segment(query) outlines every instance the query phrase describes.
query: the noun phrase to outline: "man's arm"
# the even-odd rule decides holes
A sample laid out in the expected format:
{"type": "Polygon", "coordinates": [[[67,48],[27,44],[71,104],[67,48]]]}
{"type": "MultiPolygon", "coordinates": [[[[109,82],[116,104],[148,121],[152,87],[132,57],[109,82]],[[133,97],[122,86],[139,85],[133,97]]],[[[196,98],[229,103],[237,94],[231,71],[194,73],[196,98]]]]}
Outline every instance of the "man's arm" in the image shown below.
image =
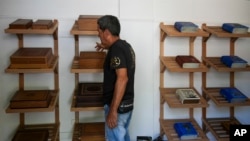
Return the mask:
{"type": "Polygon", "coordinates": [[[115,85],[114,94],[110,107],[110,110],[107,119],[107,123],[110,128],[113,128],[117,126],[117,111],[121,101],[124,95],[126,87],[128,81],[127,72],[127,68],[121,68],[116,70],[117,77],[115,85]]]}

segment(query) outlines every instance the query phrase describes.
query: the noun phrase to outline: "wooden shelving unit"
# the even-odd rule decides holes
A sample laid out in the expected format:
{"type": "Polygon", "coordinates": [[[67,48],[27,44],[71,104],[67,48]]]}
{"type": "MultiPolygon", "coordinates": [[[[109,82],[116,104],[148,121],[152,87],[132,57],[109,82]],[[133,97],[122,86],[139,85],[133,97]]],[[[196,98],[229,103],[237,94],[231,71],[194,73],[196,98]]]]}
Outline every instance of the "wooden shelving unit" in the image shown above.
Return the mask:
{"type": "MultiPolygon", "coordinates": [[[[79,118],[79,112],[90,111],[103,111],[103,106],[99,107],[94,106],[84,107],[76,107],[76,90],[78,89],[79,79],[79,75],[82,73],[102,73],[103,71],[103,69],[80,69],[79,66],[79,53],[80,55],[79,46],[79,36],[98,36],[98,31],[90,31],[78,30],[78,24],[76,20],[70,32],[70,34],[74,36],[75,44],[75,55],[73,59],[71,69],[71,73],[74,73],[75,75],[75,89],[72,95],[71,111],[74,112],[75,112],[75,122],[73,134],[72,141],[76,141],[80,140],[80,137],[85,133],[80,132],[79,129],[80,128],[84,125],[84,123],[80,123],[79,118]]],[[[92,138],[93,141],[96,139],[94,138],[92,138]]],[[[103,138],[105,138],[104,136],[103,134],[103,138]]]]}
{"type": "Polygon", "coordinates": [[[49,29],[31,29],[33,28],[25,29],[8,29],[10,28],[5,29],[5,33],[16,34],[18,39],[18,47],[23,49],[24,45],[24,35],[27,34],[49,35],[52,35],[54,43],[53,48],[53,60],[51,64],[48,68],[36,69],[14,69],[9,67],[5,69],[6,74],[7,73],[13,73],[18,74],[19,78],[19,90],[25,90],[24,85],[24,75],[27,73],[53,73],[54,75],[54,90],[50,90],[52,97],[52,98],[48,107],[46,108],[35,108],[15,109],[11,109],[9,106],[6,110],[6,113],[19,113],[20,119],[20,124],[18,129],[16,130],[31,129],[47,129],[49,132],[49,136],[48,140],[54,141],[58,141],[60,140],[59,135],[59,129],[60,125],[59,116],[59,73],[58,66],[59,62],[58,60],[59,56],[58,51],[58,22],[59,21],[55,20],[53,22],[53,26],[49,29]],[[25,113],[27,113],[28,112],[55,112],[55,123],[49,124],[39,124],[29,125],[25,124],[25,113]]]}
{"type": "MultiPolygon", "coordinates": [[[[209,131],[215,136],[216,140],[221,141],[229,141],[229,135],[224,129],[221,125],[221,122],[230,121],[240,123],[234,116],[234,111],[235,111],[234,107],[239,106],[250,106],[250,102],[249,98],[246,102],[242,103],[229,103],[225,98],[220,95],[219,91],[221,88],[216,87],[212,87],[208,88],[206,83],[207,79],[207,73],[203,71],[202,76],[202,86],[203,96],[207,101],[211,99],[218,107],[228,107],[230,112],[228,117],[218,118],[207,118],[206,112],[206,108],[202,108],[202,114],[203,128],[204,132],[209,132],[209,131]]],[[[202,27],[203,30],[209,33],[209,37],[203,37],[202,42],[202,57],[203,63],[207,65],[209,67],[213,67],[216,71],[221,72],[230,73],[230,78],[229,82],[230,87],[234,87],[235,85],[235,73],[237,72],[250,71],[250,68],[248,64],[246,68],[230,68],[221,63],[220,58],[221,57],[207,57],[207,40],[213,35],[218,38],[229,38],[230,40],[230,44],[229,55],[235,55],[235,43],[238,38],[249,37],[250,37],[250,33],[242,34],[235,34],[229,33],[223,30],[222,30],[221,26],[208,26],[205,24],[203,24],[202,27]]]]}
{"type": "Polygon", "coordinates": [[[175,61],[175,56],[164,56],[164,42],[166,37],[185,37],[189,38],[189,55],[194,55],[194,42],[197,36],[198,37],[207,37],[210,35],[209,34],[200,29],[196,32],[190,33],[183,33],[179,32],[175,29],[173,25],[165,25],[162,23],[160,23],[160,79],[160,127],[161,125],[160,133],[161,137],[165,134],[167,136],[168,140],[180,140],[177,135],[173,126],[174,122],[185,121],[190,121],[199,134],[197,139],[194,140],[196,140],[207,141],[208,139],[193,117],[194,108],[203,108],[208,107],[208,105],[205,99],[201,96],[199,97],[201,98],[200,103],[188,104],[182,104],[176,96],[175,92],[177,88],[168,88],[164,87],[164,73],[166,69],[170,72],[187,73],[189,73],[189,87],[187,88],[191,88],[194,90],[198,93],[194,86],[194,73],[197,72],[204,72],[208,71],[208,69],[205,65],[201,64],[199,68],[181,68],[175,61]],[[164,103],[166,102],[170,108],[188,108],[189,110],[189,119],[164,119],[164,103]]]}

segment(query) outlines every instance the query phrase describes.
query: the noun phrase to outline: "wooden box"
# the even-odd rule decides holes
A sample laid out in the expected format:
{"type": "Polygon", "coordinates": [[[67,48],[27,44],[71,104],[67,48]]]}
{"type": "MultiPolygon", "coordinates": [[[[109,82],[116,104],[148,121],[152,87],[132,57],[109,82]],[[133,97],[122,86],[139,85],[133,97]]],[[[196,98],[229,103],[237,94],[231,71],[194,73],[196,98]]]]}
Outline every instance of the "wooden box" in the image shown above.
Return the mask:
{"type": "Polygon", "coordinates": [[[84,123],[80,130],[81,135],[80,138],[81,141],[105,141],[105,123],[103,122],[97,122],[95,123],[84,123]]]}
{"type": "Polygon", "coordinates": [[[79,64],[79,68],[82,69],[101,69],[103,68],[104,60],[105,62],[106,53],[104,52],[88,51],[81,51],[80,53],[79,64]]]}
{"type": "Polygon", "coordinates": [[[91,96],[81,96],[79,97],[78,95],[76,103],[76,105],[74,106],[79,107],[102,107],[104,105],[103,102],[103,95],[95,95],[91,96]]]}
{"type": "Polygon", "coordinates": [[[32,19],[18,19],[13,22],[9,24],[9,28],[12,29],[27,29],[31,27],[33,22],[32,19]]]}
{"type": "Polygon", "coordinates": [[[99,82],[95,82],[91,83],[86,82],[84,83],[79,83],[78,86],[78,94],[76,95],[80,96],[93,95],[99,95],[101,94],[102,96],[103,92],[103,83],[99,82]]]}
{"type": "Polygon", "coordinates": [[[76,107],[93,107],[97,106],[98,107],[103,106],[103,83],[79,83],[78,90],[78,92],[76,96],[76,107]]]}
{"type": "Polygon", "coordinates": [[[17,131],[13,139],[11,140],[14,141],[48,141],[49,134],[48,130],[44,129],[24,129],[26,130],[21,130],[17,131]]]}
{"type": "Polygon", "coordinates": [[[53,25],[53,21],[51,20],[44,20],[40,19],[36,21],[32,24],[32,28],[35,29],[48,29],[52,27],[53,25]]]}
{"type": "Polygon", "coordinates": [[[14,109],[29,108],[44,108],[48,107],[49,104],[51,99],[51,94],[49,90],[26,90],[22,91],[17,91],[10,101],[10,108],[14,109]]]}
{"type": "Polygon", "coordinates": [[[51,63],[53,58],[52,49],[50,48],[19,48],[15,53],[10,56],[10,61],[11,63],[10,68],[47,68],[49,67],[51,63]]]}
{"type": "Polygon", "coordinates": [[[97,21],[101,16],[97,15],[80,15],[78,19],[78,29],[80,30],[93,31],[97,31],[98,28],[97,21]]]}

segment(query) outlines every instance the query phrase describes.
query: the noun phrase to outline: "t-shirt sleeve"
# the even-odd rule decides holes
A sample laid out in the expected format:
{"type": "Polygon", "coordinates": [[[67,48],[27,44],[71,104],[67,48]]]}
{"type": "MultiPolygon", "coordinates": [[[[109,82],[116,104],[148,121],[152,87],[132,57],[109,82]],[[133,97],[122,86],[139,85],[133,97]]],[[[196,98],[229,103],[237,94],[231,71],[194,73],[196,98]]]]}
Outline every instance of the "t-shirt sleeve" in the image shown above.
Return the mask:
{"type": "Polygon", "coordinates": [[[117,47],[112,50],[112,51],[110,63],[110,67],[114,69],[125,68],[127,67],[126,62],[125,55],[121,48],[117,47]]]}

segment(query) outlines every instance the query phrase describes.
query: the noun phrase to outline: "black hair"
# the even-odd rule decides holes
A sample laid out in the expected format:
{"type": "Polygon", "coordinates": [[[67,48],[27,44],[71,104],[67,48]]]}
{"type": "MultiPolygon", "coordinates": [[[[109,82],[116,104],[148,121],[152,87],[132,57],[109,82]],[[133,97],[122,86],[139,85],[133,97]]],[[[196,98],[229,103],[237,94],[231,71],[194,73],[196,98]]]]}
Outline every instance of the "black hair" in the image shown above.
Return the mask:
{"type": "Polygon", "coordinates": [[[97,22],[97,23],[99,26],[99,27],[102,31],[106,30],[106,29],[110,31],[111,34],[115,36],[119,36],[121,28],[120,25],[120,23],[117,17],[110,15],[107,15],[100,17],[97,22]]]}

